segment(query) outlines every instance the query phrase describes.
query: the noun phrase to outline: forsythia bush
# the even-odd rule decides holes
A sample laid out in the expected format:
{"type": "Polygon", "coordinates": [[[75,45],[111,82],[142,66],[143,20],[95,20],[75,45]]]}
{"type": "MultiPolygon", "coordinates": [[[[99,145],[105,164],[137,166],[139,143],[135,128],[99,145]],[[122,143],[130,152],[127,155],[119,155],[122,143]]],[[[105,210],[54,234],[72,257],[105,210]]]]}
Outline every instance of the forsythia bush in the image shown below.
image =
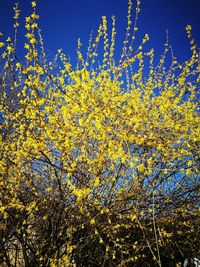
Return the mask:
{"type": "Polygon", "coordinates": [[[141,1],[137,0],[135,24],[131,20],[132,4],[129,0],[128,8],[126,36],[119,60],[115,57],[115,17],[112,17],[112,29],[110,38],[108,34],[107,18],[103,17],[96,36],[91,36],[86,57],[81,52],[81,42],[78,40],[77,57],[77,65],[73,66],[65,54],[60,49],[51,61],[47,60],[42,36],[38,24],[39,17],[36,11],[36,2],[32,2],[33,13],[26,18],[25,60],[20,61],[17,52],[17,36],[19,11],[18,4],[14,8],[15,12],[14,19],[15,37],[5,40],[1,34],[0,47],[1,66],[0,81],[1,98],[0,102],[1,112],[0,166],[1,170],[0,183],[0,265],[9,267],[60,266],[94,267],[99,266],[111,267],[120,266],[181,266],[185,259],[199,256],[198,246],[199,242],[198,229],[200,222],[198,217],[199,165],[199,145],[200,123],[198,106],[200,73],[200,56],[191,32],[191,25],[186,26],[186,30],[191,46],[191,57],[181,64],[177,61],[167,40],[164,52],[158,64],[154,64],[154,50],[146,51],[144,47],[149,38],[147,33],[137,48],[135,44],[138,17],[141,1]],[[98,54],[100,43],[104,46],[103,56],[98,54]]]}

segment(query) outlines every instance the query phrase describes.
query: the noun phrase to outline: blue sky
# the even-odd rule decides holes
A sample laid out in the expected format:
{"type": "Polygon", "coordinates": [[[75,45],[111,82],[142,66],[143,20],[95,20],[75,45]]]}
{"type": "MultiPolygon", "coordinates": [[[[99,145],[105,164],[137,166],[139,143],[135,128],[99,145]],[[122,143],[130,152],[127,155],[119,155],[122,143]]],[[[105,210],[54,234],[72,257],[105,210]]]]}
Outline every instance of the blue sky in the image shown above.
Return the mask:
{"type": "MultiPolygon", "coordinates": [[[[96,31],[101,21],[101,16],[106,15],[109,19],[112,15],[116,15],[117,31],[117,45],[119,46],[124,39],[126,24],[127,4],[128,0],[77,0],[73,1],[63,0],[38,0],[37,10],[40,16],[40,26],[42,30],[46,47],[50,56],[54,54],[58,48],[62,48],[68,56],[74,58],[77,40],[80,37],[84,46],[87,47],[89,36],[92,30],[96,31]]],[[[139,30],[139,39],[147,32],[150,37],[150,46],[155,48],[157,57],[162,53],[164,47],[165,37],[165,31],[168,27],[170,40],[173,47],[175,55],[182,61],[188,57],[190,53],[189,44],[185,31],[185,26],[190,23],[193,27],[193,35],[198,45],[200,44],[200,18],[199,14],[200,6],[200,0],[141,0],[141,11],[138,22],[139,30]]],[[[12,7],[16,1],[12,0],[0,0],[0,29],[7,37],[12,31],[12,7]]],[[[27,0],[18,0],[21,11],[21,24],[24,24],[24,19],[30,12],[31,1],[27,0]]],[[[23,37],[24,31],[21,29],[19,33],[19,44],[23,42],[23,37]]]]}

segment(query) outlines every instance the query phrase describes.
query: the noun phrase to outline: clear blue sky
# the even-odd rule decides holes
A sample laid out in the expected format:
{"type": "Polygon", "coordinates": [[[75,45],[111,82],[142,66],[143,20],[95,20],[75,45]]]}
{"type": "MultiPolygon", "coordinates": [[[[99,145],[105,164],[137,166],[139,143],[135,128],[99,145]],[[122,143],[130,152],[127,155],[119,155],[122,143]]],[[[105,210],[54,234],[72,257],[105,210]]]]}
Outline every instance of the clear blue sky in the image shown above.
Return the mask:
{"type": "MultiPolygon", "coordinates": [[[[37,10],[40,16],[40,23],[45,41],[46,47],[50,55],[54,54],[58,48],[63,48],[64,51],[73,58],[79,36],[86,48],[91,30],[96,30],[101,20],[101,16],[106,15],[109,19],[112,15],[116,16],[118,38],[117,39],[118,45],[123,41],[126,27],[127,0],[55,0],[38,0],[37,10]]],[[[157,55],[160,55],[164,46],[165,38],[165,29],[169,28],[169,36],[176,56],[180,59],[185,59],[189,55],[190,51],[185,31],[185,26],[190,23],[193,27],[193,34],[199,47],[200,44],[200,0],[141,0],[141,12],[139,18],[139,37],[148,32],[151,40],[151,46],[155,48],[157,55]]],[[[12,29],[12,10],[15,0],[0,0],[0,29],[6,36],[10,34],[12,29]]],[[[21,11],[21,23],[24,24],[24,17],[30,13],[30,5],[31,1],[27,0],[18,0],[21,11]]],[[[24,31],[20,30],[20,38],[22,44],[24,31]]]]}

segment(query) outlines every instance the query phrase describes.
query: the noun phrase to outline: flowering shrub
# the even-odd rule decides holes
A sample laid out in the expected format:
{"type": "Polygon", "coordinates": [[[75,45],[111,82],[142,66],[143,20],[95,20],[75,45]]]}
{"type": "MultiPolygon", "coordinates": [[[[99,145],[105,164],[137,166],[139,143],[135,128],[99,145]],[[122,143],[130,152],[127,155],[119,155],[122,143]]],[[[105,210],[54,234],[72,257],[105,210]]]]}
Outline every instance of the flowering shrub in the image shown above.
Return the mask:
{"type": "Polygon", "coordinates": [[[200,75],[200,63],[198,50],[191,33],[191,25],[185,28],[191,44],[191,58],[180,64],[171,52],[170,45],[166,42],[165,50],[158,64],[154,65],[154,49],[144,52],[144,47],[149,38],[146,34],[138,47],[134,46],[137,29],[137,20],[140,9],[140,0],[136,4],[136,19],[132,26],[132,2],[129,0],[128,7],[126,37],[119,61],[115,57],[115,17],[112,17],[112,27],[111,36],[108,35],[107,17],[103,17],[96,36],[90,39],[87,55],[81,54],[81,42],[78,40],[77,59],[77,67],[73,66],[60,48],[52,61],[47,60],[42,36],[38,24],[39,17],[36,11],[36,1],[32,2],[33,13],[26,18],[26,27],[25,59],[20,62],[16,50],[16,46],[19,12],[18,4],[14,8],[14,20],[15,36],[4,41],[2,35],[0,42],[1,70],[0,79],[1,101],[1,126],[0,229],[0,266],[170,266],[179,266],[184,259],[197,256],[199,239],[197,233],[199,225],[198,213],[199,167],[199,121],[198,99],[200,75]],[[97,64],[99,60],[98,46],[102,41],[104,48],[101,63],[97,64]],[[171,63],[167,69],[165,63],[169,59],[171,63]]]}

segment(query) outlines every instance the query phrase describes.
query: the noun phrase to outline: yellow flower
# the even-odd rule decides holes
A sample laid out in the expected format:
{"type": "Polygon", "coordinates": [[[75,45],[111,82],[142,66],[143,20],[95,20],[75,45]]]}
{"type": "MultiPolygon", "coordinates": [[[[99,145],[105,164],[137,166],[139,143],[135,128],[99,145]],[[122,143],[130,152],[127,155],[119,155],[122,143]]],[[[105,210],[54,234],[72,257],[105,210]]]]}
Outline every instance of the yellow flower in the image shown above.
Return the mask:
{"type": "Polygon", "coordinates": [[[31,38],[30,41],[31,44],[33,45],[37,44],[37,40],[35,38],[31,38]]]}
{"type": "Polygon", "coordinates": [[[95,188],[96,187],[98,186],[100,182],[99,178],[96,178],[94,184],[95,188]]]}
{"type": "Polygon", "coordinates": [[[30,24],[26,24],[25,27],[27,30],[30,30],[31,28],[30,24]]]}
{"type": "Polygon", "coordinates": [[[31,3],[33,8],[36,7],[36,1],[34,1],[31,3]]]}
{"type": "Polygon", "coordinates": [[[48,192],[52,191],[52,189],[53,188],[49,187],[47,188],[46,189],[47,193],[48,192]]]}
{"type": "Polygon", "coordinates": [[[26,45],[25,43],[24,48],[29,49],[30,49],[30,47],[27,43],[26,45]]]}
{"type": "Polygon", "coordinates": [[[25,19],[27,23],[30,23],[31,21],[31,17],[29,16],[30,17],[26,17],[25,19]]]}
{"type": "Polygon", "coordinates": [[[95,219],[91,219],[90,222],[90,224],[95,224],[95,219]]]}
{"type": "Polygon", "coordinates": [[[179,85],[184,85],[185,81],[185,77],[180,77],[178,80],[179,85]]]}
{"type": "Polygon", "coordinates": [[[10,46],[8,46],[7,49],[9,53],[14,51],[14,48],[10,46]]]}
{"type": "Polygon", "coordinates": [[[30,15],[32,16],[31,17],[34,19],[39,19],[39,15],[37,15],[34,13],[30,15]]]}
{"type": "Polygon", "coordinates": [[[187,25],[186,28],[187,31],[191,31],[192,30],[192,26],[191,25],[187,25]]]}
{"type": "Polygon", "coordinates": [[[32,29],[34,29],[38,27],[38,24],[37,23],[33,23],[31,26],[32,29]]]}
{"type": "Polygon", "coordinates": [[[21,65],[18,61],[18,63],[16,63],[16,67],[19,68],[21,67],[21,65]]]}
{"type": "Polygon", "coordinates": [[[100,238],[99,243],[102,244],[103,242],[102,238],[100,238]]]}

